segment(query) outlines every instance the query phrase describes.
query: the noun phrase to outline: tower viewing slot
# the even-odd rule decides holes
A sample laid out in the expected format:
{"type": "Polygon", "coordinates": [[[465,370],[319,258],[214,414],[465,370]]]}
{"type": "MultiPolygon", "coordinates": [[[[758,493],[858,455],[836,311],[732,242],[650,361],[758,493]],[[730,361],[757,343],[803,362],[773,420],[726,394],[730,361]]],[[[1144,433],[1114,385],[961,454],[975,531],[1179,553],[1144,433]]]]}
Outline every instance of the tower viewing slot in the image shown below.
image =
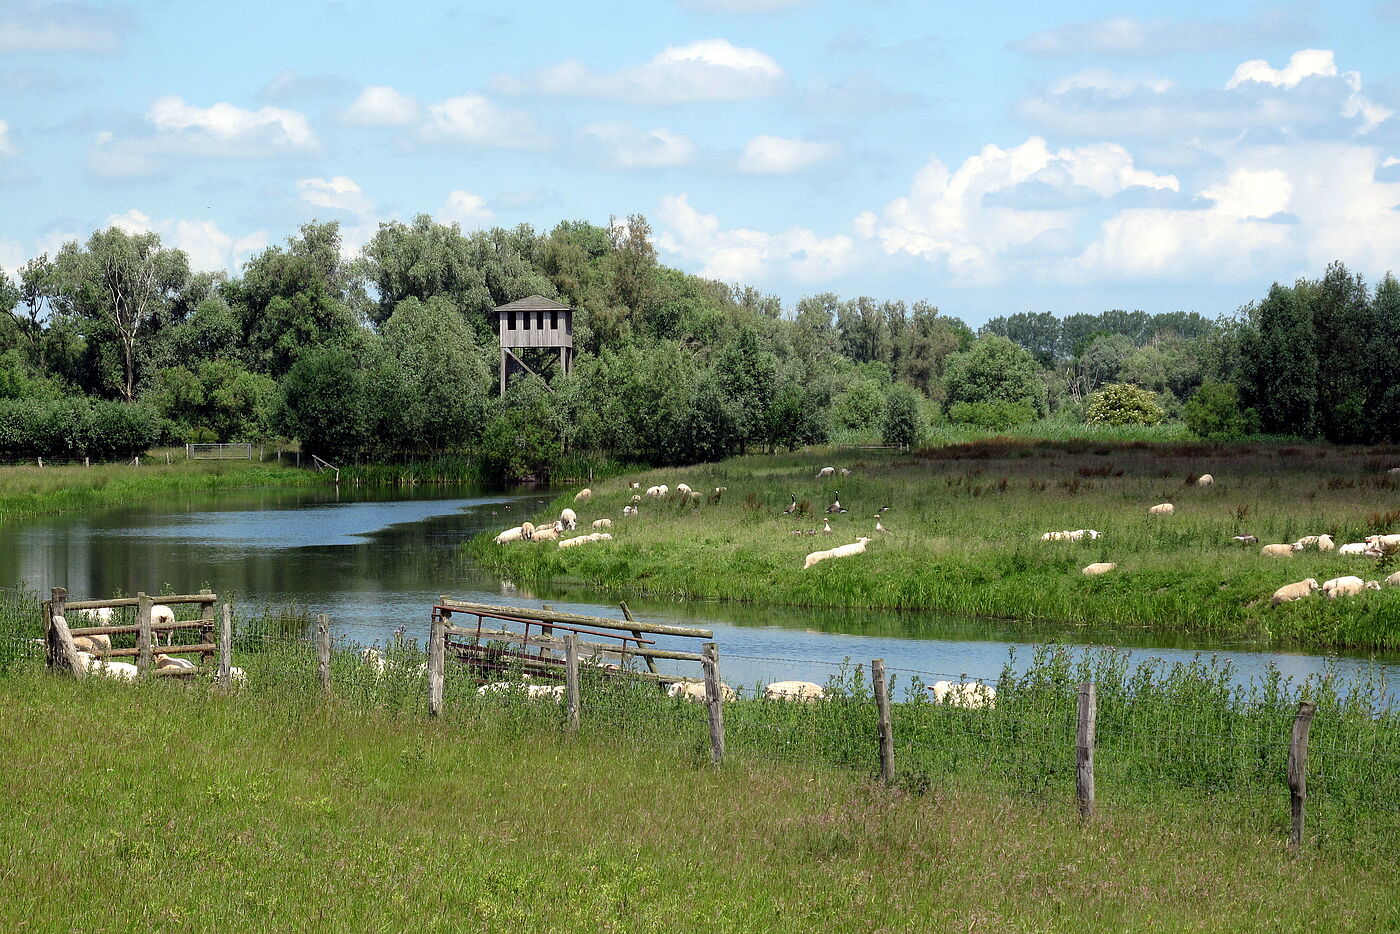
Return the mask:
{"type": "Polygon", "coordinates": [[[573,308],[536,294],[496,308],[498,336],[501,350],[500,365],[500,392],[504,396],[509,376],[512,372],[535,372],[513,351],[530,348],[547,348],[559,350],[560,370],[566,374],[571,373],[573,361],[573,308]]]}

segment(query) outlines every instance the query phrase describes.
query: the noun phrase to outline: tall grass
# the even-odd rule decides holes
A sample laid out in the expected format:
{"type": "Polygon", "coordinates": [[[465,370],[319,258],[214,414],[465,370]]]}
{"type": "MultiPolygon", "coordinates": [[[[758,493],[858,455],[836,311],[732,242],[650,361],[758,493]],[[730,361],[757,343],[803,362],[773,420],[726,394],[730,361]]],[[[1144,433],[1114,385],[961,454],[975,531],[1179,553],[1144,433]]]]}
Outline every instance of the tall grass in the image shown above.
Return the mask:
{"type": "MultiPolygon", "coordinates": [[[[1173,631],[1192,629],[1260,643],[1400,649],[1400,587],[1334,602],[1318,597],[1273,608],[1268,597],[1285,583],[1355,574],[1378,580],[1395,570],[1395,563],[1309,551],[1288,559],[1266,559],[1230,540],[1247,532],[1270,544],[1328,531],[1341,543],[1400,526],[1400,485],[1384,471],[1400,461],[1400,449],[1264,444],[1215,444],[996,438],[974,443],[925,447],[915,452],[824,450],[643,473],[599,485],[579,518],[612,517],[614,542],[562,550],[550,544],[493,545],[486,533],[466,546],[477,561],[518,583],[580,584],[608,592],[824,607],[876,607],[936,610],[980,616],[1173,631]],[[634,479],[642,485],[685,482],[701,491],[727,487],[719,505],[643,501],[638,519],[620,519],[634,479]],[[804,555],[864,535],[874,537],[865,555],[803,567],[804,555]],[[1096,528],[1104,537],[1078,543],[1042,543],[1041,532],[1096,528]],[[832,517],[833,535],[792,534],[821,529],[824,509],[838,494],[847,513],[832,517]],[[1104,577],[1084,578],[1079,569],[1104,560],[1120,567],[1104,577]],[[850,476],[817,481],[816,469],[829,463],[851,468],[850,476]],[[1166,500],[1178,508],[1171,518],[1148,517],[1147,507],[1166,500]],[[888,505],[883,536],[873,532],[875,509],[888,505]],[[783,516],[790,494],[797,497],[802,514],[783,516]],[[1215,475],[1213,488],[1193,484],[1203,472],[1215,475]]],[[[571,500],[562,496],[538,521],[552,518],[571,500]]]]}
{"type": "MultiPolygon", "coordinates": [[[[1105,803],[1095,821],[1083,826],[1029,781],[1036,755],[1024,753],[1019,787],[980,782],[961,738],[970,714],[994,714],[1056,689],[1048,673],[994,711],[921,710],[958,755],[886,789],[793,748],[781,765],[738,748],[723,769],[711,770],[691,738],[704,730],[701,708],[623,684],[588,682],[583,734],[563,734],[558,707],[449,687],[445,716],[428,722],[412,677],[411,645],[383,677],[368,677],[364,665],[339,671],[331,699],[304,676],[306,659],[269,650],[238,658],[249,667],[249,682],[233,696],[209,691],[204,683],[73,681],[27,670],[0,680],[0,733],[6,740],[5,807],[0,808],[0,925],[7,930],[639,930],[907,930],[938,926],[998,930],[1380,930],[1400,921],[1392,883],[1398,862],[1394,834],[1377,846],[1310,846],[1299,858],[1286,855],[1281,838],[1230,821],[1197,798],[1105,803]]],[[[874,746],[863,703],[853,694],[819,706],[746,701],[728,706],[732,735],[831,736],[843,731],[851,757],[874,746]]]]}

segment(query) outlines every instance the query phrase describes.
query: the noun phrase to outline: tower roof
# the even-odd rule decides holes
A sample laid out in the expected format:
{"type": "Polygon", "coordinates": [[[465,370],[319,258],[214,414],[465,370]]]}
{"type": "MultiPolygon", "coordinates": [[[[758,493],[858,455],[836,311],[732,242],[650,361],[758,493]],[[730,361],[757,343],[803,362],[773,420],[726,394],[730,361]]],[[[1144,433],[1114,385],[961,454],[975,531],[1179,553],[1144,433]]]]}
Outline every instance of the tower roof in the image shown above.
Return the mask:
{"type": "Polygon", "coordinates": [[[572,309],[568,306],[537,294],[496,307],[495,312],[512,311],[571,311],[572,309]]]}

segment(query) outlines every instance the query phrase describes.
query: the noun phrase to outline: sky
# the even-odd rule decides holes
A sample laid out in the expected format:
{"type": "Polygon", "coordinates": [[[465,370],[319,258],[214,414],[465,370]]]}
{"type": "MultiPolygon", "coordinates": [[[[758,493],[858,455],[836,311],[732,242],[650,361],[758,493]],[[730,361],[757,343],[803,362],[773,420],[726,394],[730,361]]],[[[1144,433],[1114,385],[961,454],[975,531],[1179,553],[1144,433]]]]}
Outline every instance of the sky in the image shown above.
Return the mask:
{"type": "Polygon", "coordinates": [[[1373,282],[1400,261],[1400,0],[1282,4],[1211,2],[944,3],[937,0],[664,0],[594,3],[141,2],[0,0],[0,268],[12,273],[22,261],[108,225],[159,232],[164,243],[186,249],[195,268],[232,270],[311,219],[340,221],[347,251],[358,249],[382,222],[424,214],[471,229],[647,215],[662,261],[699,275],[755,286],[792,303],[817,291],[929,302],[975,326],[991,316],[1026,311],[1066,314],[1118,308],[1224,314],[1338,258],[1373,282]]]}

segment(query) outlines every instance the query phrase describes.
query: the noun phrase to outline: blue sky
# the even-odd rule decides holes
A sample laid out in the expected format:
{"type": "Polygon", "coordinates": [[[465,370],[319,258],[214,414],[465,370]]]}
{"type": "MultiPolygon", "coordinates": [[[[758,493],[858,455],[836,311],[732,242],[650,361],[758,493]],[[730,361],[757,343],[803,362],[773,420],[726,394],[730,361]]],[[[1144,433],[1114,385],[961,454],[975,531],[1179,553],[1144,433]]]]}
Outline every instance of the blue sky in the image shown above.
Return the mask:
{"type": "Polygon", "coordinates": [[[467,228],[647,214],[664,261],[699,274],[757,285],[790,301],[817,291],[930,301],[973,324],[1014,311],[1191,310],[1214,316],[1262,295],[1270,282],[1317,274],[1335,257],[1373,279],[1400,264],[1400,0],[1348,4],[1156,3],[967,4],[804,0],[665,0],[607,4],[111,3],[0,1],[0,269],[106,224],[155,230],[205,268],[232,268],[311,218],[341,220],[352,251],[383,221],[427,213],[467,228]]]}

